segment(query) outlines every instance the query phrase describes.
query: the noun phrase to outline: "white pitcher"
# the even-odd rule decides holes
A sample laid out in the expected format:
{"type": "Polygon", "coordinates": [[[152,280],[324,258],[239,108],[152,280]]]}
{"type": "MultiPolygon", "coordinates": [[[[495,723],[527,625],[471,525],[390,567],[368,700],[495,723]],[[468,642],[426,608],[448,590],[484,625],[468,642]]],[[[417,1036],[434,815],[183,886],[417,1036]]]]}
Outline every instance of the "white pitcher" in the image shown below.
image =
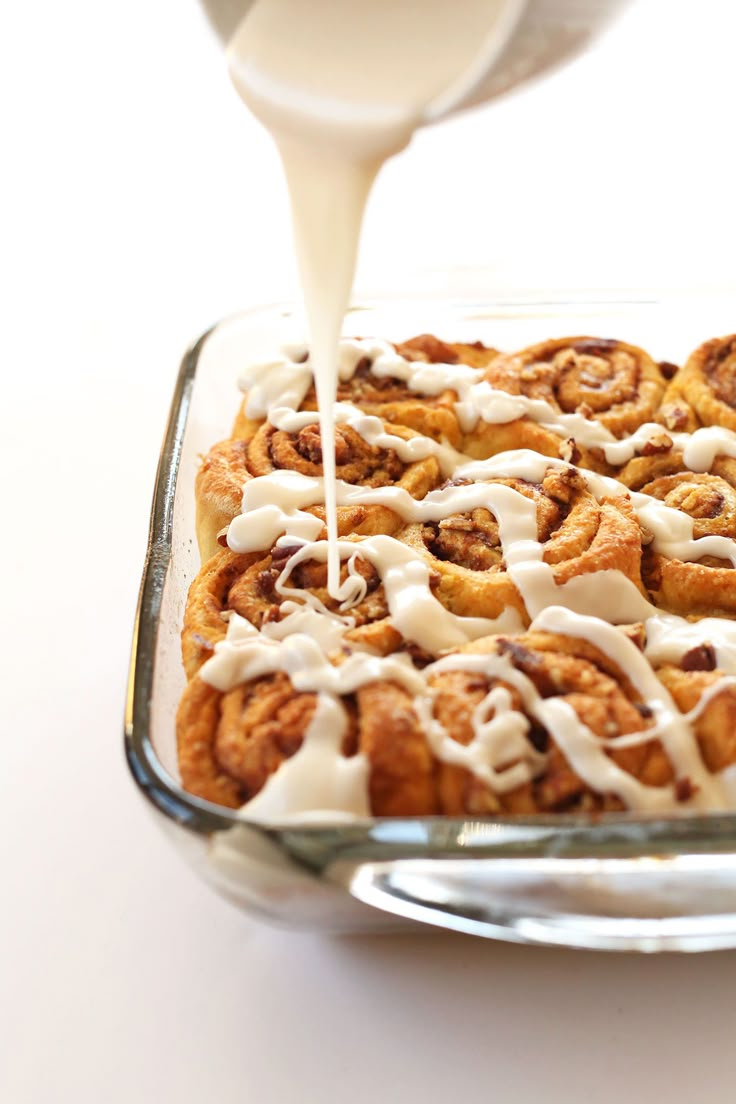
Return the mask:
{"type": "MultiPolygon", "coordinates": [[[[583,51],[588,45],[627,4],[630,0],[484,0],[445,0],[444,6],[460,28],[468,18],[483,22],[483,8],[487,9],[487,19],[483,31],[479,34],[477,51],[463,71],[427,108],[422,122],[430,123],[456,111],[491,100],[529,79],[545,72],[583,51]]],[[[365,4],[375,24],[385,18],[388,29],[397,8],[413,11],[415,34],[422,34],[422,16],[428,10],[421,0],[391,0],[390,4],[382,0],[293,0],[279,5],[284,15],[284,33],[289,34],[287,8],[301,15],[308,12],[310,23],[319,34],[329,34],[330,21],[338,9],[343,17],[355,16],[365,4]]],[[[271,0],[202,0],[211,23],[224,43],[228,43],[245,16],[256,3],[263,9],[271,0]]]]}

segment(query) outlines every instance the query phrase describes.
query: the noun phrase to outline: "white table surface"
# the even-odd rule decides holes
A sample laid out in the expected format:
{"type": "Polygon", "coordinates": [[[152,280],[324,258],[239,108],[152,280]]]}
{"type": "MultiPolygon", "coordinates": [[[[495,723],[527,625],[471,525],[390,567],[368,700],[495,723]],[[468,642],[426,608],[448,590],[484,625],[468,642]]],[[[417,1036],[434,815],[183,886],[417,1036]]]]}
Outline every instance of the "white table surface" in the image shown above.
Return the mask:
{"type": "MultiPolygon", "coordinates": [[[[735,954],[641,958],[520,948],[443,935],[330,938],[271,930],[220,901],[188,871],[154,823],[128,777],[122,754],[122,713],[128,651],[157,455],[180,353],[214,318],[245,305],[293,296],[295,284],[283,187],[269,142],[231,94],[218,48],[193,0],[132,0],[124,5],[41,1],[3,6],[0,18],[3,168],[0,172],[3,391],[0,408],[4,508],[2,649],[4,736],[0,767],[3,892],[0,921],[0,1100],[12,1104],[152,1101],[353,1104],[370,1101],[732,1101],[735,954]]],[[[449,267],[490,265],[497,286],[699,285],[734,281],[733,6],[719,1],[640,0],[604,44],[566,72],[512,99],[423,135],[381,176],[368,216],[358,284],[364,288],[400,287],[410,278],[443,287],[449,267]]]]}

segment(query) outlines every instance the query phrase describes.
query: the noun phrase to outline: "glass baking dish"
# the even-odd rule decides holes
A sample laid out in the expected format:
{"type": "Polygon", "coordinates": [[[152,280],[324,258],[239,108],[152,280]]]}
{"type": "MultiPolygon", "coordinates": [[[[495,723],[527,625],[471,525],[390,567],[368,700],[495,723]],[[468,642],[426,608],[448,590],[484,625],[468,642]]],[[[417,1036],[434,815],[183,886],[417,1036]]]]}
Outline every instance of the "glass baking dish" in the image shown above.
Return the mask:
{"type": "MultiPolygon", "coordinates": [[[[199,568],[194,532],[193,484],[199,458],[215,441],[227,436],[239,401],[237,377],[245,362],[272,357],[283,342],[304,335],[298,314],[281,306],[248,311],[216,325],[185,355],[178,378],[157,475],[148,548],[135,626],[125,723],[126,754],[134,779],[184,853],[209,883],[241,907],[281,925],[337,931],[380,929],[410,920],[510,941],[615,950],[702,950],[736,946],[736,815],[675,815],[663,819],[620,814],[592,817],[373,819],[346,822],[314,820],[266,826],[187,794],[177,783],[174,717],[184,683],[179,637],[188,586],[199,568]]],[[[357,304],[346,317],[345,334],[402,339],[426,331],[452,341],[480,341],[508,351],[551,337],[578,334],[615,337],[643,346],[657,359],[678,362],[705,339],[736,329],[735,296],[725,292],[612,294],[518,295],[452,300],[437,295],[357,304]]]]}

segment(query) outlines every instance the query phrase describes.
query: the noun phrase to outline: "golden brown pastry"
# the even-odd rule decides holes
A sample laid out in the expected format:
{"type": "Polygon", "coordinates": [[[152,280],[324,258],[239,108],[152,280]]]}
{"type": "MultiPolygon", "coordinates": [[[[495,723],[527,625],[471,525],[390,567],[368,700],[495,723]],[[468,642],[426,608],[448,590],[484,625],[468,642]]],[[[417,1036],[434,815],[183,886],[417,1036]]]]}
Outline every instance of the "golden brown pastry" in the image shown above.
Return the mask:
{"type": "Polygon", "coordinates": [[[247,442],[236,438],[216,443],[203,458],[195,479],[195,526],[200,558],[203,564],[220,548],[218,536],[242,510],[243,485],[250,476],[247,465],[247,442]]]}
{"type": "Polygon", "coordinates": [[[671,431],[692,432],[702,426],[720,426],[736,432],[736,334],[706,341],[693,352],[680,372],[675,375],[666,390],[657,419],[671,431]]]}
{"type": "MultiPolygon", "coordinates": [[[[720,692],[709,699],[695,722],[695,731],[702,757],[709,771],[717,773],[736,762],[736,688],[732,685],[724,685],[720,692]]],[[[715,658],[712,647],[701,647],[693,650],[683,661],[683,666],[668,664],[658,669],[658,677],[672,696],[681,712],[688,713],[696,708],[707,693],[711,692],[724,675],[715,666],[715,658]]],[[[681,800],[686,798],[681,788],[681,800]]]]}

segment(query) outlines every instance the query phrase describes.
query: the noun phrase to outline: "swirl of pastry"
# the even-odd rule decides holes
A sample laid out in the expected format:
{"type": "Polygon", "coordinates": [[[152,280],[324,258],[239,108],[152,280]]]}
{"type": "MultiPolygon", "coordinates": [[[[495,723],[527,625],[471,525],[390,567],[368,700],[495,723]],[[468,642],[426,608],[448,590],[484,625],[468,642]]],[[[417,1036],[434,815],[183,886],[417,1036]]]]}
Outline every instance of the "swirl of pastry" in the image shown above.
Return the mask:
{"type": "Polygon", "coordinates": [[[690,542],[710,537],[736,539],[736,458],[717,456],[709,472],[697,473],[685,469],[682,453],[673,449],[665,453],[632,459],[620,473],[620,481],[633,490],[644,494],[685,515],[691,521],[692,535],[685,546],[689,554],[698,558],[681,558],[676,555],[677,541],[674,531],[671,546],[652,540],[645,549],[642,566],[644,581],[655,604],[671,612],[698,617],[712,615],[736,616],[736,573],[732,559],[713,554],[712,549],[701,554],[690,542]]]}
{"type": "MultiPolygon", "coordinates": [[[[541,545],[541,562],[550,568],[554,588],[601,571],[619,571],[644,595],[641,579],[641,529],[626,494],[597,500],[588,488],[583,475],[573,467],[549,467],[540,484],[517,478],[486,480],[488,487],[508,487],[533,504],[536,510],[536,539],[541,545]]],[[[503,547],[500,532],[504,518],[490,506],[448,516],[436,522],[409,524],[396,537],[422,555],[429,564],[434,578],[434,594],[446,608],[461,616],[499,617],[505,608],[517,609],[525,625],[531,618],[508,563],[509,550],[503,547]]],[[[562,594],[555,600],[564,604],[562,594]]]]}
{"type": "Polygon", "coordinates": [[[341,582],[345,584],[349,571],[363,579],[364,597],[351,607],[346,617],[341,616],[341,602],[328,594],[326,562],[309,559],[300,562],[288,571],[283,585],[278,584],[291,558],[301,545],[278,544],[267,554],[257,553],[237,554],[226,548],[220,549],[204,566],[191,585],[186,606],[182,636],[182,654],[187,678],[192,678],[226,635],[229,619],[234,612],[259,630],[267,626],[266,632],[278,639],[282,630],[277,627],[291,614],[311,609],[317,611],[310,624],[310,631],[316,635],[320,630],[325,633],[327,642],[337,650],[359,648],[386,655],[402,645],[402,636],[392,627],[385,594],[378,572],[368,560],[358,556],[350,566],[344,560],[341,567],[341,582]]]}
{"type": "MultiPolygon", "coordinates": [[[[197,537],[203,564],[218,549],[218,535],[242,510],[243,486],[248,479],[287,469],[312,477],[321,477],[323,472],[320,426],[312,423],[292,434],[265,423],[250,441],[232,439],[216,444],[203,460],[195,481],[197,537]]],[[[335,431],[337,478],[349,484],[367,487],[400,487],[416,498],[421,498],[440,481],[440,469],[437,459],[431,455],[419,460],[402,460],[395,449],[371,445],[352,425],[336,424],[335,431]]],[[[401,519],[387,506],[371,505],[354,509],[340,508],[338,514],[340,535],[352,533],[363,535],[395,532],[402,524],[401,519]]],[[[416,439],[419,435],[403,426],[385,426],[387,432],[400,442],[416,439]]],[[[309,511],[324,520],[324,506],[316,505],[309,511]]]]}
{"type": "Polygon", "coordinates": [[[594,427],[601,427],[616,439],[627,437],[643,424],[653,419],[665,389],[665,379],[657,365],[644,350],[617,340],[589,337],[567,337],[536,344],[514,354],[497,356],[488,366],[483,379],[492,389],[530,400],[540,400],[547,405],[548,415],[534,415],[543,422],[554,422],[560,415],[559,428],[553,431],[528,415],[506,422],[493,422],[493,405],[465,438],[461,448],[471,456],[484,458],[511,448],[530,448],[544,455],[558,456],[600,471],[610,470],[600,447],[586,440],[585,424],[578,430],[564,431],[564,416],[577,415],[594,427]]]}
{"type": "MultiPolygon", "coordinates": [[[[358,355],[349,374],[338,379],[337,401],[351,404],[367,414],[378,417],[385,422],[410,428],[439,442],[444,441],[457,448],[461,445],[462,434],[455,411],[459,395],[452,385],[453,372],[449,372],[446,384],[432,387],[431,392],[416,379],[412,385],[411,372],[391,373],[368,347],[362,355],[358,355]]],[[[481,343],[445,343],[433,335],[424,334],[388,347],[406,362],[454,366],[460,365],[479,370],[485,368],[498,354],[497,350],[481,343]]],[[[264,422],[247,414],[248,401],[246,394],[233,427],[233,436],[250,441],[264,422]]],[[[298,408],[301,412],[318,410],[315,386],[311,383],[298,408]]]]}
{"type": "MultiPolygon", "coordinates": [[[[433,455],[414,462],[403,462],[395,450],[370,444],[353,426],[338,423],[335,427],[336,478],[353,485],[371,487],[402,486],[415,497],[421,497],[436,484],[440,476],[439,465],[433,455]]],[[[247,447],[247,465],[252,476],[266,475],[280,469],[287,469],[318,478],[323,474],[320,424],[312,423],[293,433],[278,429],[271,425],[264,425],[247,447]]],[[[417,433],[403,426],[386,426],[384,431],[401,441],[410,441],[418,437],[417,433]]]]}
{"type": "Polygon", "coordinates": [[[707,341],[695,350],[667,387],[656,419],[673,431],[692,432],[702,426],[717,426],[736,431],[736,334],[707,341]]]}

